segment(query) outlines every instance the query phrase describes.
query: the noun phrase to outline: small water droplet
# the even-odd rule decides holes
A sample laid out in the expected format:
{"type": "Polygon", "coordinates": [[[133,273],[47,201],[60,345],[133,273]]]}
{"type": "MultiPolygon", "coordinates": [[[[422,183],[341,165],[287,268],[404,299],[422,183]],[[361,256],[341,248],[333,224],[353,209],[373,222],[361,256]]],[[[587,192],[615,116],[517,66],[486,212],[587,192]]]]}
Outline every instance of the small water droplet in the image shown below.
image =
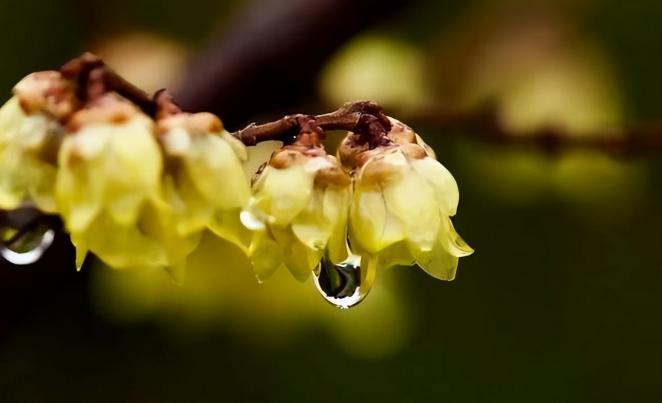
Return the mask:
{"type": "Polygon", "coordinates": [[[321,260],[320,264],[314,273],[314,281],[317,288],[320,293],[328,302],[341,309],[347,309],[357,305],[365,298],[371,289],[374,278],[374,270],[369,267],[361,267],[361,257],[356,255],[350,254],[346,260],[338,264],[334,264],[326,256],[321,260]]]}
{"type": "Polygon", "coordinates": [[[55,237],[55,231],[45,225],[38,225],[24,231],[8,226],[0,228],[1,239],[0,248],[0,255],[7,261],[15,265],[29,265],[37,262],[52,244],[55,237]]]}
{"type": "Polygon", "coordinates": [[[247,228],[254,231],[261,230],[265,228],[265,223],[261,220],[254,214],[250,211],[246,210],[242,210],[240,214],[240,220],[243,225],[247,228]]]}

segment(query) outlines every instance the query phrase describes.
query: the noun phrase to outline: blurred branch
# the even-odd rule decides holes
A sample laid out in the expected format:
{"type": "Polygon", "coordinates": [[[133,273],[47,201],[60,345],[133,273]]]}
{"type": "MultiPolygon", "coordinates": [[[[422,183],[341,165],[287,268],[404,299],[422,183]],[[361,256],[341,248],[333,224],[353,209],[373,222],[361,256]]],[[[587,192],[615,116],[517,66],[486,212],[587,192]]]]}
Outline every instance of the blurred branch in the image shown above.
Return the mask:
{"type": "Polygon", "coordinates": [[[412,3],[404,0],[252,0],[234,18],[231,26],[212,40],[210,46],[197,56],[180,88],[174,93],[184,109],[191,111],[209,111],[221,116],[228,127],[239,127],[246,124],[255,116],[266,113],[280,113],[299,108],[299,101],[314,93],[317,74],[330,55],[348,39],[412,3]]]}
{"type": "Polygon", "coordinates": [[[509,127],[500,114],[497,104],[470,111],[461,111],[439,107],[400,116],[407,123],[419,131],[424,130],[442,131],[449,135],[500,145],[536,148],[552,154],[563,149],[590,149],[617,155],[626,155],[662,152],[662,120],[639,123],[628,127],[613,127],[591,132],[573,132],[559,125],[548,125],[528,130],[519,130],[509,127]]]}
{"type": "MultiPolygon", "coordinates": [[[[418,130],[431,129],[495,144],[535,147],[550,153],[569,148],[598,150],[613,154],[624,155],[662,151],[662,121],[646,122],[623,128],[610,128],[597,132],[576,133],[559,126],[550,125],[524,131],[513,129],[506,124],[499,113],[498,104],[469,111],[459,111],[451,108],[433,107],[406,115],[397,116],[418,130]]],[[[252,124],[233,134],[247,145],[253,145],[260,141],[281,140],[287,143],[296,137],[303,121],[312,119],[322,130],[346,130],[369,135],[374,132],[376,137],[391,125],[379,105],[370,101],[349,102],[334,112],[316,116],[304,115],[289,115],[275,121],[259,125],[252,124]]],[[[152,99],[144,92],[125,80],[105,65],[101,59],[91,54],[87,53],[65,64],[60,70],[64,76],[77,82],[81,100],[85,102],[96,98],[108,91],[115,91],[129,99],[151,116],[170,113],[181,110],[166,91],[159,91],[152,99]]]]}

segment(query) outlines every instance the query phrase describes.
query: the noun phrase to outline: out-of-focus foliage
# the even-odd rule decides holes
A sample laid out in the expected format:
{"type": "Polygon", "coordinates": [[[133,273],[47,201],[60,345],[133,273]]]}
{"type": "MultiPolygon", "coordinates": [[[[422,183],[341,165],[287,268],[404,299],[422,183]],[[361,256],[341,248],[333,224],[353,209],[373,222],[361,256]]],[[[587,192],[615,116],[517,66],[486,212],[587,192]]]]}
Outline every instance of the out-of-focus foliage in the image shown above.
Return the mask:
{"type": "Polygon", "coordinates": [[[159,270],[138,270],[128,273],[120,273],[100,267],[94,267],[93,290],[99,310],[118,322],[137,322],[156,318],[172,331],[202,331],[212,329],[220,323],[239,337],[269,346],[297,342],[315,329],[324,329],[334,335],[343,347],[357,356],[380,356],[392,352],[401,346],[409,332],[409,321],[406,314],[408,303],[403,299],[403,290],[397,283],[395,269],[379,273],[379,286],[372,290],[369,298],[349,314],[331,307],[322,301],[311,280],[305,283],[296,282],[286,271],[279,271],[264,283],[258,284],[248,259],[237,247],[208,234],[189,260],[186,281],[180,285],[174,285],[167,274],[159,270]]]}
{"type": "Polygon", "coordinates": [[[398,39],[372,34],[354,39],[331,61],[321,76],[321,84],[322,92],[329,104],[342,104],[348,100],[371,99],[378,100],[385,107],[404,109],[424,106],[425,102],[430,100],[428,88],[423,75],[424,61],[421,50],[398,39]]]}
{"type": "Polygon", "coordinates": [[[173,40],[162,37],[153,33],[133,32],[124,35],[102,38],[100,42],[92,45],[95,54],[102,58],[107,64],[111,66],[123,77],[149,93],[153,93],[164,88],[174,88],[181,78],[186,64],[186,48],[181,44],[173,40]]]}

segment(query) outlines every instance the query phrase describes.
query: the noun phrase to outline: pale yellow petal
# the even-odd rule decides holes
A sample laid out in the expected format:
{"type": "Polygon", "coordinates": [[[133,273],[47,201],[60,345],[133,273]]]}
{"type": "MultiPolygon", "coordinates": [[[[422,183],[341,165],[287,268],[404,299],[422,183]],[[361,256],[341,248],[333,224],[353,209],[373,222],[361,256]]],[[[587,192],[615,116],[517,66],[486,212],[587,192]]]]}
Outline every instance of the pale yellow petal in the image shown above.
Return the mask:
{"type": "Polygon", "coordinates": [[[241,249],[243,253],[248,253],[248,249],[251,239],[251,232],[240,222],[240,212],[239,208],[234,210],[224,210],[216,213],[209,225],[209,229],[216,235],[232,243],[241,249]]]}
{"type": "Polygon", "coordinates": [[[151,123],[141,118],[135,118],[123,125],[112,126],[113,132],[110,143],[110,150],[106,151],[104,156],[106,181],[105,192],[105,199],[112,217],[121,224],[130,224],[136,221],[142,204],[145,199],[157,193],[159,186],[163,164],[160,150],[151,131],[151,123]]]}
{"type": "Polygon", "coordinates": [[[350,214],[350,233],[352,245],[357,247],[361,250],[371,253],[377,253],[392,244],[400,241],[405,238],[405,233],[401,221],[388,211],[381,189],[377,188],[373,190],[356,188],[350,214]]]}
{"type": "Polygon", "coordinates": [[[334,224],[332,232],[327,245],[328,257],[334,263],[339,263],[345,260],[348,255],[347,241],[348,221],[351,192],[349,187],[338,188],[330,187],[325,191],[324,212],[325,216],[334,224]]]}
{"type": "Polygon", "coordinates": [[[177,172],[177,180],[168,174],[164,179],[163,184],[164,198],[171,209],[177,220],[177,232],[184,235],[203,230],[212,221],[214,213],[214,208],[199,192],[187,174],[183,172],[177,172]]]}
{"type": "Polygon", "coordinates": [[[312,272],[319,264],[325,250],[315,250],[310,248],[306,245],[298,240],[290,231],[285,237],[280,234],[275,236],[283,249],[282,254],[284,264],[296,280],[303,282],[307,280],[312,272]]]}
{"type": "Polygon", "coordinates": [[[250,196],[250,188],[244,177],[243,169],[239,159],[229,144],[221,138],[211,135],[207,135],[194,138],[189,152],[184,156],[184,163],[188,174],[200,193],[217,208],[235,208],[244,206],[250,196]]]}
{"type": "Polygon", "coordinates": [[[415,261],[415,259],[411,252],[407,241],[401,241],[391,245],[380,252],[377,256],[379,267],[387,268],[399,265],[412,265],[415,261]]]}
{"type": "Polygon", "coordinates": [[[431,158],[436,160],[436,155],[434,151],[422,138],[422,137],[415,133],[416,143],[419,145],[423,147],[427,155],[431,158]]]}
{"type": "Polygon", "coordinates": [[[271,277],[276,270],[282,265],[281,248],[279,244],[275,241],[267,231],[258,231],[254,233],[249,250],[249,256],[255,273],[259,281],[263,281],[271,277]]]}
{"type": "Polygon", "coordinates": [[[18,98],[14,96],[7,101],[0,109],[0,150],[2,150],[6,144],[10,143],[18,131],[25,117],[24,113],[20,107],[18,98]]]}
{"type": "Polygon", "coordinates": [[[139,227],[146,236],[155,241],[163,248],[167,261],[166,268],[170,274],[173,281],[177,283],[182,283],[186,272],[186,264],[188,256],[192,253],[199,244],[202,236],[202,231],[185,235],[179,234],[176,228],[177,223],[176,218],[169,210],[162,210],[152,206],[148,206],[142,210],[139,223],[139,227]]]}
{"type": "Polygon", "coordinates": [[[243,163],[248,161],[248,150],[246,146],[238,139],[233,136],[228,132],[224,130],[220,135],[221,138],[228,143],[228,144],[233,150],[239,161],[243,163]]]}
{"type": "Polygon", "coordinates": [[[84,238],[74,233],[70,237],[71,241],[74,246],[76,251],[75,260],[76,268],[79,272],[82,268],[86,258],[89,250],[85,241],[84,242],[84,238]]]}
{"type": "Polygon", "coordinates": [[[456,214],[457,208],[459,201],[459,192],[457,184],[451,173],[440,163],[434,159],[428,158],[410,160],[411,165],[416,172],[432,186],[436,193],[438,201],[444,208],[444,212],[448,215],[452,216],[456,214]]]}
{"type": "Polygon", "coordinates": [[[76,133],[68,135],[63,142],[58,155],[59,167],[55,185],[56,201],[70,231],[83,231],[96,216],[106,209],[112,219],[123,225],[133,224],[137,219],[140,210],[146,199],[153,197],[158,193],[162,164],[161,152],[151,132],[151,120],[145,116],[138,116],[123,124],[90,124],[76,133]]]}
{"type": "Polygon", "coordinates": [[[58,210],[62,216],[69,231],[74,232],[80,232],[85,230],[101,210],[103,194],[103,185],[102,180],[92,181],[90,177],[96,174],[101,174],[101,170],[89,165],[85,165],[80,161],[74,160],[75,148],[74,139],[68,137],[62,144],[59,154],[59,167],[55,182],[55,196],[58,210]]]}
{"type": "Polygon", "coordinates": [[[267,167],[263,173],[264,177],[260,181],[256,190],[256,197],[259,201],[258,207],[268,215],[273,223],[279,225],[287,225],[305,208],[312,193],[313,181],[313,175],[305,171],[303,167],[299,165],[294,165],[290,167],[282,169],[278,169],[271,167],[267,167]]]}
{"type": "Polygon", "coordinates": [[[402,176],[383,186],[383,193],[388,211],[398,217],[403,225],[408,239],[424,250],[431,250],[437,239],[440,227],[439,207],[434,189],[413,170],[409,169],[403,171],[402,176]]]}
{"type": "Polygon", "coordinates": [[[454,279],[456,274],[459,258],[449,253],[443,245],[437,244],[432,251],[419,253],[416,257],[416,262],[425,272],[438,279],[450,281],[454,279]]]}
{"type": "MultiPolygon", "coordinates": [[[[333,210],[334,206],[326,206],[327,199],[325,196],[325,189],[315,188],[312,193],[305,208],[292,220],[292,231],[299,241],[303,243],[312,249],[321,250],[325,248],[332,231],[334,222],[330,220],[337,218],[337,214],[330,212],[333,216],[329,217],[324,214],[324,210],[333,210]]],[[[332,204],[334,200],[328,200],[332,204]]],[[[335,206],[335,208],[339,208],[341,206],[335,206]]]]}
{"type": "Polygon", "coordinates": [[[72,238],[78,238],[92,252],[110,267],[118,269],[142,267],[166,267],[168,263],[166,252],[160,243],[150,238],[136,226],[119,226],[106,216],[102,215],[94,220],[86,231],[82,233],[72,233],[72,238]]]}
{"type": "Polygon", "coordinates": [[[20,178],[16,174],[17,168],[16,166],[18,161],[16,161],[20,156],[12,152],[11,146],[9,149],[5,149],[4,152],[0,152],[0,208],[8,210],[15,209],[20,205],[24,198],[24,188],[23,183],[19,182],[20,178]]]}
{"type": "Polygon", "coordinates": [[[443,235],[440,240],[448,252],[457,257],[462,257],[470,255],[474,253],[474,251],[460,236],[455,229],[450,218],[446,218],[443,222],[443,235]]]}
{"type": "Polygon", "coordinates": [[[26,200],[32,200],[40,210],[50,213],[56,212],[53,191],[55,168],[54,162],[48,160],[48,156],[54,154],[58,149],[62,134],[62,127],[58,122],[45,115],[40,114],[25,116],[16,98],[12,98],[0,110],[0,208],[13,209],[26,200]]]}

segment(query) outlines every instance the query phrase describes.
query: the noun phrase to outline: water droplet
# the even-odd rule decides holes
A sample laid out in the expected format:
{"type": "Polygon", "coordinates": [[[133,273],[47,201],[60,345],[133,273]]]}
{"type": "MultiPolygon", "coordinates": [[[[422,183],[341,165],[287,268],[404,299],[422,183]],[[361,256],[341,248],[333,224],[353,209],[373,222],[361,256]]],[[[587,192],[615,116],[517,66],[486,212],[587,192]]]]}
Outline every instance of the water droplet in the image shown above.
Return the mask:
{"type": "Polygon", "coordinates": [[[347,309],[357,305],[365,298],[371,289],[374,278],[374,269],[370,266],[361,267],[361,257],[356,255],[350,254],[346,260],[338,264],[334,264],[326,256],[322,259],[319,266],[314,273],[314,281],[317,288],[321,295],[330,303],[341,309],[347,309]]]}
{"type": "Polygon", "coordinates": [[[265,223],[261,220],[254,214],[250,211],[246,210],[242,210],[240,214],[240,220],[243,225],[247,228],[254,231],[261,230],[265,228],[265,223]]]}
{"type": "Polygon", "coordinates": [[[29,265],[37,262],[52,244],[55,237],[55,231],[44,224],[22,230],[7,226],[0,228],[0,241],[0,255],[7,261],[15,265],[29,265]]]}

